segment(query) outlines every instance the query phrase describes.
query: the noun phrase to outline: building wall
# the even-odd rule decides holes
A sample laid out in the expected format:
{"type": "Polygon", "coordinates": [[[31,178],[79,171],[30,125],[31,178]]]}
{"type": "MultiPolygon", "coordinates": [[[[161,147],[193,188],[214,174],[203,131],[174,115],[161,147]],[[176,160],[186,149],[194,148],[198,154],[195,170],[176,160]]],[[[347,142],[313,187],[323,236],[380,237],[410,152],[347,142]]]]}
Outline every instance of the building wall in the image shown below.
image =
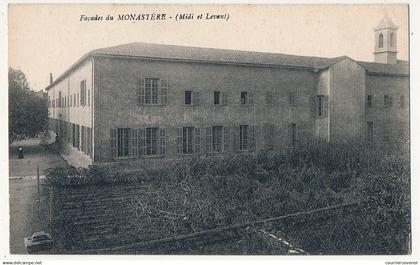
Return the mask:
{"type": "MultiPolygon", "coordinates": [[[[93,124],[93,104],[92,100],[93,74],[92,70],[93,64],[92,60],[87,60],[72,72],[64,78],[56,83],[53,87],[49,88],[47,92],[49,101],[55,100],[56,104],[49,103],[50,130],[54,131],[60,138],[63,144],[64,149],[68,153],[75,153],[83,151],[86,155],[88,148],[81,150],[82,139],[78,141],[78,146],[73,146],[72,142],[73,134],[72,125],[78,125],[79,129],[78,134],[80,139],[84,136],[86,141],[85,144],[93,141],[88,141],[87,138],[86,132],[82,133],[81,127],[91,129],[93,124]],[[84,79],[86,83],[86,103],[83,107],[80,101],[81,101],[81,83],[84,79]],[[60,107],[58,103],[59,94],[61,91],[61,96],[65,101],[63,100],[60,107]],[[70,152],[69,148],[75,149],[70,152]],[[76,102],[74,99],[76,96],[76,102]]],[[[93,150],[91,146],[89,150],[93,150]]]]}
{"type": "Polygon", "coordinates": [[[365,102],[365,69],[351,59],[346,59],[339,62],[331,67],[330,84],[329,116],[330,124],[330,141],[340,141],[354,139],[359,139],[363,133],[363,129],[365,102]]]}
{"type": "Polygon", "coordinates": [[[372,107],[366,106],[366,122],[373,122],[374,142],[381,144],[390,145],[395,139],[402,138],[408,139],[409,129],[409,77],[404,76],[368,75],[366,77],[366,95],[372,95],[372,107]],[[384,103],[384,99],[385,95],[392,97],[392,106],[386,107],[384,103]],[[401,96],[403,96],[405,101],[401,106],[401,96]]]}
{"type": "Polygon", "coordinates": [[[167,131],[167,157],[177,156],[177,129],[184,126],[190,126],[202,128],[214,125],[221,125],[227,127],[234,127],[240,124],[255,125],[256,150],[262,149],[271,144],[273,148],[282,148],[290,145],[290,123],[296,123],[299,139],[305,139],[311,137],[314,123],[310,114],[310,98],[315,95],[315,75],[311,70],[225,65],[188,63],[180,62],[145,61],[128,59],[106,58],[96,58],[95,63],[95,85],[95,99],[98,103],[95,107],[96,118],[95,119],[96,137],[95,162],[102,162],[112,161],[111,144],[111,129],[119,128],[165,127],[167,131]],[[138,82],[142,78],[156,78],[168,80],[169,85],[168,94],[168,104],[164,106],[138,106],[137,99],[138,82]],[[196,106],[185,106],[184,101],[184,90],[192,90],[200,93],[200,104],[196,106]],[[223,106],[214,106],[213,101],[213,90],[225,92],[227,96],[227,103],[223,106]],[[240,105],[240,91],[248,91],[254,93],[254,105],[240,105]],[[271,135],[264,134],[264,130],[268,125],[273,129],[271,135]],[[296,104],[289,103],[292,94],[296,104]]]}

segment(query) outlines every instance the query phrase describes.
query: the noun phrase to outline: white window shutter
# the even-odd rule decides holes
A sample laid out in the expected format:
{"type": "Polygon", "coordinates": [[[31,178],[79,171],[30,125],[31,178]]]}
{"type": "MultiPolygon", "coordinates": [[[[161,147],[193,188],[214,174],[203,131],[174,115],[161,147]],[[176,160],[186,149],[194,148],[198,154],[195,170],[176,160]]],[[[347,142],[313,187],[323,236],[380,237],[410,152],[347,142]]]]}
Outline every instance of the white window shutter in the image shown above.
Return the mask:
{"type": "Polygon", "coordinates": [[[138,157],[139,155],[139,129],[134,128],[132,129],[131,130],[131,156],[134,157],[138,157]]]}
{"type": "Polygon", "coordinates": [[[222,105],[227,105],[227,92],[221,92],[221,94],[222,100],[221,98],[222,102],[222,105]]]}
{"type": "Polygon", "coordinates": [[[140,79],[138,85],[139,85],[138,90],[138,104],[140,105],[144,105],[145,103],[145,79],[140,79]]]}
{"type": "Polygon", "coordinates": [[[165,156],[166,154],[166,129],[164,128],[160,128],[159,131],[159,151],[161,156],[165,156]]]}
{"type": "Polygon", "coordinates": [[[194,129],[195,137],[195,151],[196,153],[200,153],[201,151],[201,130],[200,128],[196,128],[194,129]]]}
{"type": "Polygon", "coordinates": [[[110,135],[111,141],[111,145],[112,157],[115,158],[117,157],[117,129],[111,129],[110,135]]]}
{"type": "Polygon", "coordinates": [[[182,149],[183,145],[183,129],[181,126],[179,129],[178,127],[177,143],[177,152],[178,154],[182,154],[183,152],[183,147],[182,149]]]}
{"type": "Polygon", "coordinates": [[[200,105],[200,93],[195,91],[193,91],[193,100],[192,98],[193,102],[193,105],[200,105]]]}
{"type": "Polygon", "coordinates": [[[206,151],[207,153],[211,153],[212,151],[212,127],[206,127],[206,151]]]}
{"type": "Polygon", "coordinates": [[[146,154],[146,136],[145,129],[141,128],[143,129],[139,129],[140,148],[140,156],[145,156],[146,154]]]}
{"type": "Polygon", "coordinates": [[[255,148],[255,127],[256,127],[255,125],[251,125],[250,127],[249,125],[249,148],[250,150],[254,150],[255,148]]]}
{"type": "Polygon", "coordinates": [[[248,102],[247,103],[251,105],[255,102],[254,101],[253,93],[250,92],[246,95],[248,95],[248,102]]]}
{"type": "Polygon", "coordinates": [[[167,101],[168,89],[168,80],[163,79],[161,80],[160,81],[160,104],[165,105],[167,105],[168,99],[167,101]]]}

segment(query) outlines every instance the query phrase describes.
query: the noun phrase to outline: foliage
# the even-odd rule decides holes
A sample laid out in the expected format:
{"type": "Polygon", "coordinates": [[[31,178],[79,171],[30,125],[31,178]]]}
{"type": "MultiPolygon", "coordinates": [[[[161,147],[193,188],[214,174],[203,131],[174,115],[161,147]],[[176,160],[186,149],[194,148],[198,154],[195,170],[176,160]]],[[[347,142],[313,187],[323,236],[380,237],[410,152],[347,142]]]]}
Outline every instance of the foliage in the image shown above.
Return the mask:
{"type": "Polygon", "coordinates": [[[36,96],[34,92],[30,88],[25,76],[22,71],[9,68],[9,141],[10,143],[16,140],[23,139],[30,137],[33,137],[44,131],[47,127],[48,123],[48,111],[46,99],[41,98],[36,96]]]}
{"type": "Polygon", "coordinates": [[[409,164],[408,149],[398,149],[386,152],[380,149],[355,143],[340,145],[324,143],[320,146],[308,146],[283,152],[261,152],[223,156],[195,157],[184,159],[167,169],[132,172],[110,172],[104,168],[94,167],[87,169],[66,168],[51,170],[47,176],[48,183],[55,187],[76,189],[88,185],[100,187],[122,183],[145,183],[141,190],[129,201],[134,214],[126,216],[136,225],[132,232],[141,240],[147,240],[201,231],[217,227],[258,220],[354,201],[361,201],[361,207],[322,221],[309,219],[282,223],[276,228],[293,238],[296,244],[309,253],[340,254],[405,254],[409,252],[410,224],[410,207],[409,164]]]}

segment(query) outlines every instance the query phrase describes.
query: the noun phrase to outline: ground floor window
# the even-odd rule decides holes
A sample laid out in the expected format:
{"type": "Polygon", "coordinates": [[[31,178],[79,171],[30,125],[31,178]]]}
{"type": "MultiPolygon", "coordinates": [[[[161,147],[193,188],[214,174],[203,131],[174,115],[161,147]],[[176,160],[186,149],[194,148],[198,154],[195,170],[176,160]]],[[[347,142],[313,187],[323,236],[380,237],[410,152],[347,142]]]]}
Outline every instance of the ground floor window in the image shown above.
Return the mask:
{"type": "Polygon", "coordinates": [[[182,130],[182,153],[187,154],[193,153],[193,132],[194,128],[192,127],[183,127],[182,130]]]}
{"type": "Polygon", "coordinates": [[[151,155],[157,155],[157,145],[158,133],[158,128],[146,128],[146,155],[150,156],[151,155]]]}
{"type": "Polygon", "coordinates": [[[130,129],[128,128],[119,128],[117,132],[117,151],[118,157],[128,157],[129,155],[129,137],[130,129]]]}
{"type": "Polygon", "coordinates": [[[212,129],[212,150],[214,153],[218,153],[222,152],[222,131],[223,127],[221,126],[213,126],[212,129]]]}

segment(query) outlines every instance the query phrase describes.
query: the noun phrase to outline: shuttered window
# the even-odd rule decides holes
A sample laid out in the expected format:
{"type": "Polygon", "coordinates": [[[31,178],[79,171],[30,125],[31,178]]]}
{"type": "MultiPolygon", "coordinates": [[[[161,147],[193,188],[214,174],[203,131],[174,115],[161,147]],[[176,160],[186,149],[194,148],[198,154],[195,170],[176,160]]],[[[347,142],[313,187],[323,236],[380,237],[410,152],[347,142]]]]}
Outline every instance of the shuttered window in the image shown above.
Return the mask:
{"type": "Polygon", "coordinates": [[[266,149],[270,149],[274,148],[275,136],[275,129],[274,124],[264,124],[264,129],[265,147],[266,149]]]}
{"type": "Polygon", "coordinates": [[[255,126],[251,125],[240,125],[239,128],[239,150],[243,151],[250,150],[254,150],[255,148],[255,126]]]}
{"type": "Polygon", "coordinates": [[[157,155],[157,150],[158,128],[146,128],[146,155],[150,156],[157,155]]]}
{"type": "Polygon", "coordinates": [[[392,96],[388,95],[384,95],[384,106],[388,108],[392,107],[393,103],[392,96]]]}
{"type": "Polygon", "coordinates": [[[254,102],[254,98],[253,93],[245,91],[242,91],[240,97],[241,101],[241,105],[252,105],[254,102]]]}
{"type": "Polygon", "coordinates": [[[221,103],[221,92],[219,91],[214,91],[214,96],[213,101],[214,105],[220,105],[221,103]]]}
{"type": "Polygon", "coordinates": [[[197,106],[200,105],[200,93],[196,91],[194,91],[193,94],[193,105],[197,106]]]}
{"type": "Polygon", "coordinates": [[[156,104],[166,105],[168,102],[168,80],[155,78],[147,78],[143,79],[139,79],[138,83],[137,94],[137,101],[139,105],[158,105],[156,104]]]}
{"type": "Polygon", "coordinates": [[[194,128],[192,127],[183,127],[182,130],[182,153],[184,154],[188,154],[193,153],[193,143],[194,139],[193,138],[193,134],[194,128]]]}

